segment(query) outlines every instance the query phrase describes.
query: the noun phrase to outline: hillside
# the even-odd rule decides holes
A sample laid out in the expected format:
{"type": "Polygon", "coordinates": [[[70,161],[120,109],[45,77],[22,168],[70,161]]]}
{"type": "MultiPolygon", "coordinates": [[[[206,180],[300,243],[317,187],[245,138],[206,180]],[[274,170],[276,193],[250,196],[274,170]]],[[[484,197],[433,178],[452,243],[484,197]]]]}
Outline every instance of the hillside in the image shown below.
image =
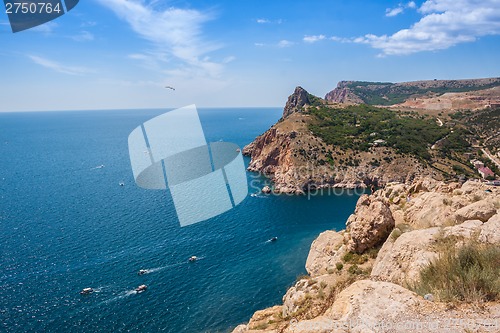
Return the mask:
{"type": "MultiPolygon", "coordinates": [[[[401,104],[404,106],[426,108],[426,100],[434,98],[438,98],[446,94],[453,94],[444,97],[449,97],[452,99],[461,99],[470,103],[462,102],[466,108],[482,108],[487,105],[495,104],[499,104],[498,93],[491,96],[483,92],[492,88],[500,87],[500,78],[489,78],[485,79],[453,80],[437,80],[406,82],[401,83],[379,82],[349,81],[341,81],[334,90],[326,94],[325,100],[329,102],[340,103],[353,103],[358,104],[363,103],[373,105],[380,105],[387,106],[401,104]],[[463,95],[467,92],[470,95],[463,95]],[[404,105],[405,101],[408,105],[404,105]]],[[[433,108],[448,109],[453,108],[452,101],[445,103],[436,100],[429,108],[433,108]]],[[[460,104],[455,107],[459,108],[460,104]]]]}
{"type": "Polygon", "coordinates": [[[393,181],[410,182],[417,177],[428,176],[442,180],[460,179],[478,176],[468,160],[480,156],[480,144],[487,143],[494,154],[500,126],[497,108],[489,108],[479,111],[457,112],[436,115],[408,110],[389,109],[362,104],[344,104],[328,102],[309,93],[301,87],[297,87],[286,103],[281,120],[243,149],[244,154],[252,157],[248,170],[265,174],[274,181],[274,190],[283,193],[303,193],[313,190],[334,187],[351,187],[382,186],[393,181]]]}

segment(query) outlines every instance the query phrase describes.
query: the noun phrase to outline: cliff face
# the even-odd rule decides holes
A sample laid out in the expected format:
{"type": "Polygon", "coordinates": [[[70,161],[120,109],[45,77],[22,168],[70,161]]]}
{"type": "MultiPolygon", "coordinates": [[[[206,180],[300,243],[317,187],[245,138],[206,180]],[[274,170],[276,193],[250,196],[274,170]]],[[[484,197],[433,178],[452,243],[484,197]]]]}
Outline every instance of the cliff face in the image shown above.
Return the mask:
{"type": "Polygon", "coordinates": [[[307,111],[315,107],[309,105],[309,93],[299,86],[289,98],[284,110],[282,119],[244,148],[243,155],[252,156],[248,171],[260,172],[272,179],[274,183],[274,191],[282,193],[293,193],[300,194],[308,191],[331,187],[344,187],[348,188],[365,187],[371,184],[380,185],[394,181],[408,182],[419,176],[426,175],[441,176],[437,173],[414,158],[397,154],[393,148],[382,146],[374,146],[368,151],[357,152],[345,150],[335,146],[326,144],[322,139],[313,135],[309,128],[309,124],[313,123],[313,118],[307,111]],[[350,165],[334,165],[332,158],[354,161],[350,165]]]}
{"type": "Polygon", "coordinates": [[[295,112],[300,112],[304,106],[310,105],[309,95],[307,91],[299,86],[295,88],[294,94],[290,95],[284,109],[283,114],[283,118],[285,118],[291,114],[295,112]]]}
{"type": "Polygon", "coordinates": [[[494,88],[500,87],[500,78],[489,78],[485,79],[449,80],[434,80],[394,83],[378,82],[340,81],[335,89],[326,94],[325,101],[336,103],[352,103],[356,104],[363,103],[375,105],[391,105],[412,108],[435,110],[479,109],[489,105],[497,105],[500,101],[500,91],[494,88]]]}
{"type": "MultiPolygon", "coordinates": [[[[449,302],[444,299],[438,287],[430,293],[408,286],[417,286],[421,278],[421,272],[450,248],[460,249],[472,243],[479,248],[485,246],[498,249],[500,245],[500,188],[471,181],[464,183],[445,183],[428,178],[416,180],[410,184],[392,183],[370,195],[361,195],[354,213],[348,220],[346,230],[324,232],[312,243],[306,266],[309,276],[298,281],[283,297],[283,304],[255,313],[248,324],[239,325],[232,333],[255,333],[259,332],[288,333],[363,332],[417,332],[432,331],[421,325],[439,325],[435,332],[447,329],[454,332],[498,332],[500,328],[500,293],[477,301],[476,305],[465,302],[449,302]],[[486,319],[490,325],[484,325],[486,319]],[[461,325],[465,320],[469,324],[461,325]]],[[[494,274],[482,283],[498,283],[499,274],[494,274]]]]}
{"type": "Polygon", "coordinates": [[[325,97],[325,100],[336,103],[352,103],[357,104],[364,103],[361,97],[356,95],[354,91],[348,87],[350,85],[354,83],[354,81],[340,81],[335,89],[327,93],[325,97]]]}

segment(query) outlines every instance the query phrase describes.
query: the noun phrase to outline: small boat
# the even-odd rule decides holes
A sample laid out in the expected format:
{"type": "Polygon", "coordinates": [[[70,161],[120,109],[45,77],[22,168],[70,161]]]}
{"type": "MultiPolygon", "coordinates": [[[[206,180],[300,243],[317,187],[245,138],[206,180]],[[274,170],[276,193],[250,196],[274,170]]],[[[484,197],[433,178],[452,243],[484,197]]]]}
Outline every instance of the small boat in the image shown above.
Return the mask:
{"type": "Polygon", "coordinates": [[[198,258],[196,256],[192,256],[189,258],[189,262],[195,262],[198,258]]]}
{"type": "Polygon", "coordinates": [[[120,181],[119,186],[123,186],[126,184],[123,182],[121,182],[120,181]]]}
{"type": "Polygon", "coordinates": [[[147,286],[143,284],[143,285],[138,286],[135,290],[137,293],[140,293],[146,290],[147,288],[147,286]]]}
{"type": "Polygon", "coordinates": [[[269,239],[270,242],[274,242],[278,240],[278,238],[276,237],[271,237],[273,238],[269,239]]]}
{"type": "Polygon", "coordinates": [[[240,148],[238,148],[237,147],[236,152],[241,152],[240,148]]]}
{"type": "Polygon", "coordinates": [[[85,295],[86,295],[90,294],[94,292],[93,288],[85,288],[81,290],[80,293],[80,294],[85,295]]]}
{"type": "Polygon", "coordinates": [[[138,275],[143,275],[148,273],[148,270],[144,269],[140,269],[138,272],[138,275]]]}

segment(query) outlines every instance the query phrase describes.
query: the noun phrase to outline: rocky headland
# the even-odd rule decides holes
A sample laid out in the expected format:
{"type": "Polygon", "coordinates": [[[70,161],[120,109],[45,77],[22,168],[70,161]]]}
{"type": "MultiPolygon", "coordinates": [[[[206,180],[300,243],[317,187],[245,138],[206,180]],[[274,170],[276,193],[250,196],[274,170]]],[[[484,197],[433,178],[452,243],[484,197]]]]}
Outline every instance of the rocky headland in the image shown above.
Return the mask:
{"type": "MultiPolygon", "coordinates": [[[[352,94],[350,86],[356,83],[345,81],[323,99],[311,94],[301,87],[297,87],[285,105],[282,118],[268,130],[243,149],[243,154],[252,157],[247,170],[262,173],[274,182],[272,190],[278,193],[302,194],[312,190],[337,187],[349,188],[379,186],[392,182],[408,183],[418,178],[425,177],[448,181],[478,176],[468,160],[481,148],[476,144],[483,141],[495,150],[495,145],[500,139],[500,131],[491,124],[498,124],[499,110],[486,105],[474,111],[434,115],[430,113],[390,109],[361,104],[365,100],[353,97],[348,100],[337,96],[352,94]]],[[[364,84],[362,89],[370,89],[383,86],[387,89],[411,88],[428,89],[435,88],[464,89],[467,85],[475,95],[479,88],[500,84],[500,79],[483,79],[456,81],[424,81],[396,84],[364,84]]],[[[486,89],[497,99],[500,95],[500,87],[486,89]]]]}
{"type": "Polygon", "coordinates": [[[430,332],[500,332],[500,187],[482,181],[469,161],[475,157],[496,170],[493,162],[483,157],[481,151],[499,152],[500,78],[473,80],[423,81],[394,84],[390,83],[343,81],[322,99],[298,86],[285,104],[282,119],[244,148],[243,153],[251,158],[248,170],[261,173],[271,179],[273,184],[264,188],[263,193],[289,193],[298,194],[338,187],[350,188],[369,187],[372,193],[360,196],[354,212],[347,220],[345,230],[326,230],[312,244],[305,266],[308,274],[299,278],[283,297],[282,304],[256,312],[248,322],[235,328],[232,333],[430,332]]]}
{"type": "Polygon", "coordinates": [[[499,332],[500,326],[500,188],[476,181],[446,183],[426,177],[406,183],[391,183],[369,195],[362,195],[358,200],[355,211],[347,220],[345,230],[329,230],[322,233],[312,244],[306,264],[308,275],[300,278],[284,295],[282,304],[256,312],[247,324],[238,325],[232,333],[258,333],[397,332],[499,332]]]}
{"type": "Polygon", "coordinates": [[[289,193],[302,194],[312,189],[334,187],[355,188],[368,186],[372,184],[379,186],[389,182],[395,181],[408,182],[417,176],[428,175],[439,176],[436,172],[416,159],[398,154],[393,148],[384,146],[374,147],[365,152],[355,152],[330,145],[320,138],[312,133],[309,127],[314,117],[306,111],[311,107],[312,99],[317,97],[311,95],[301,87],[297,87],[294,92],[289,98],[284,109],[282,119],[244,148],[243,154],[252,157],[248,170],[254,172],[260,172],[270,178],[274,184],[274,191],[280,193],[289,193]],[[332,159],[332,154],[347,162],[343,165],[324,162],[332,159]]]}

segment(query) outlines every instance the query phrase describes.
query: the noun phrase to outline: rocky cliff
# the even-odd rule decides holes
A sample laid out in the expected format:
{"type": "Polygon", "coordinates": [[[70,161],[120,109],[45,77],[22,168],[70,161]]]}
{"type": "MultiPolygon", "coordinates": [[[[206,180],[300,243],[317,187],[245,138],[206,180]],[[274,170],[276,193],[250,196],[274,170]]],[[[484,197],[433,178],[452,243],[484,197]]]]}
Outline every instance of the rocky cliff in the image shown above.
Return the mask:
{"type": "Polygon", "coordinates": [[[303,109],[311,104],[311,102],[309,99],[309,94],[306,90],[299,86],[295,89],[293,94],[289,96],[288,100],[284,108],[283,115],[283,119],[295,112],[301,112],[303,109]]]}
{"type": "Polygon", "coordinates": [[[384,145],[373,145],[368,151],[361,151],[328,144],[310,130],[310,126],[317,119],[309,112],[320,107],[312,105],[311,99],[315,98],[316,105],[320,99],[311,95],[301,87],[297,87],[285,106],[282,119],[244,148],[243,154],[252,157],[248,170],[255,172],[260,172],[273,180],[274,184],[274,191],[282,193],[304,193],[308,191],[332,187],[344,187],[351,188],[385,184],[392,181],[408,182],[419,176],[431,175],[436,178],[440,178],[440,173],[423,163],[417,158],[399,153],[392,147],[384,145]]]}
{"type": "Polygon", "coordinates": [[[363,99],[360,96],[356,95],[355,91],[349,87],[353,84],[355,84],[355,81],[342,81],[338,83],[336,88],[325,95],[325,100],[336,103],[353,103],[357,104],[364,103],[363,99]]]}
{"type": "Polygon", "coordinates": [[[431,109],[453,109],[457,110],[466,108],[471,109],[483,108],[488,105],[500,103],[500,91],[494,88],[500,87],[500,78],[488,78],[484,79],[448,80],[433,80],[396,83],[384,82],[340,81],[335,89],[326,94],[325,100],[336,103],[362,103],[378,105],[398,105],[412,108],[431,109]]]}
{"type": "Polygon", "coordinates": [[[306,266],[309,275],[301,279],[284,294],[282,304],[255,313],[247,324],[238,325],[232,333],[311,333],[346,332],[500,332],[500,188],[473,181],[463,183],[446,183],[426,178],[407,183],[392,183],[370,195],[364,195],[359,198],[354,214],[347,221],[345,231],[325,231],[312,243],[306,266]],[[442,274],[450,276],[444,285],[425,285],[430,273],[437,282],[442,274]],[[459,278],[470,279],[454,288],[447,286],[459,278]],[[464,266],[456,267],[451,264],[456,262],[464,266]],[[466,294],[465,289],[472,290],[471,294],[466,294]],[[486,254],[488,261],[481,261],[486,254]],[[434,270],[428,271],[431,264],[434,270]]]}

